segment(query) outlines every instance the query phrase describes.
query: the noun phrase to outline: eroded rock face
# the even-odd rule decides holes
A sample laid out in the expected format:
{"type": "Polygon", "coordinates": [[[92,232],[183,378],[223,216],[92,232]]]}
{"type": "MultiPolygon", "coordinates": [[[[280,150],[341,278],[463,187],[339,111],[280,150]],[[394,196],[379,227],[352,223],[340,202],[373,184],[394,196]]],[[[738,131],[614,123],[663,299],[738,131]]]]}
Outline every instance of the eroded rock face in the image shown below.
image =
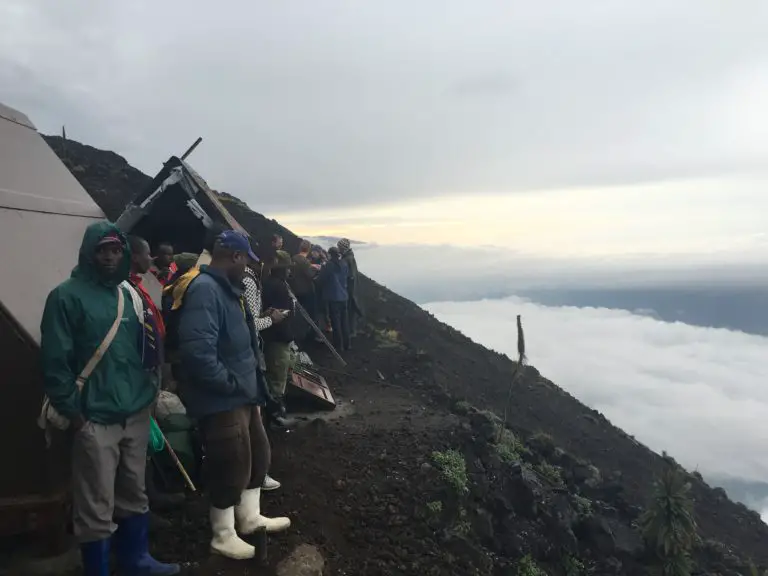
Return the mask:
{"type": "Polygon", "coordinates": [[[543,486],[539,478],[531,468],[525,465],[518,463],[514,463],[510,468],[510,475],[507,481],[508,483],[507,494],[516,513],[526,518],[532,519],[538,516],[539,506],[542,501],[543,486]]]}
{"type": "Polygon", "coordinates": [[[306,544],[302,544],[295,549],[290,555],[279,563],[276,570],[277,576],[322,576],[325,565],[325,560],[317,547],[306,544]]]}

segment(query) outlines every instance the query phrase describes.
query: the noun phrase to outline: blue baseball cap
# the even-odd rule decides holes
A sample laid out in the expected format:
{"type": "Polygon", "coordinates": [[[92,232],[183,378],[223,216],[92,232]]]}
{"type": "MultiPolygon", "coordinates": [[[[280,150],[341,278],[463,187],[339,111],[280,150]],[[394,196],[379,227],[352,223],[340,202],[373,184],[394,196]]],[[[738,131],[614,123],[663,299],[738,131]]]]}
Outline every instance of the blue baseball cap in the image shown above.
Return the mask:
{"type": "Polygon", "coordinates": [[[218,236],[218,240],[223,247],[236,251],[246,252],[251,259],[257,262],[259,261],[258,257],[253,253],[248,237],[243,232],[232,230],[228,230],[223,232],[218,236]]]}

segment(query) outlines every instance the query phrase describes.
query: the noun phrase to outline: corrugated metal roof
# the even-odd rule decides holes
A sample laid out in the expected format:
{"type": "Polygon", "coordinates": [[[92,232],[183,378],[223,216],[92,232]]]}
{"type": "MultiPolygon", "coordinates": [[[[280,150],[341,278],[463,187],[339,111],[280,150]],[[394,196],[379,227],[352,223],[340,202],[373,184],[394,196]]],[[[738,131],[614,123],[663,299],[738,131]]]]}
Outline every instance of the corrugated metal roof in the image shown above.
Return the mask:
{"type": "Polygon", "coordinates": [[[39,343],[39,326],[45,300],[50,290],[68,277],[75,264],[85,228],[95,220],[105,218],[104,214],[37,132],[34,126],[24,114],[0,104],[0,253],[3,269],[0,279],[0,301],[32,338],[39,343]]]}
{"type": "Polygon", "coordinates": [[[238,230],[248,235],[248,233],[227,210],[219,199],[215,192],[211,190],[206,181],[193,169],[186,162],[180,161],[196,181],[198,186],[208,198],[233,230],[238,230]]]}
{"type": "Polygon", "coordinates": [[[178,209],[185,205],[207,228],[212,220],[223,221],[233,229],[249,234],[230,213],[204,179],[187,163],[174,156],[167,161],[148,187],[138,193],[116,221],[118,227],[127,233],[141,228],[142,222],[163,210],[168,211],[168,205],[158,208],[163,203],[161,199],[168,193],[182,189],[185,199],[182,205],[177,198],[178,209]]]}

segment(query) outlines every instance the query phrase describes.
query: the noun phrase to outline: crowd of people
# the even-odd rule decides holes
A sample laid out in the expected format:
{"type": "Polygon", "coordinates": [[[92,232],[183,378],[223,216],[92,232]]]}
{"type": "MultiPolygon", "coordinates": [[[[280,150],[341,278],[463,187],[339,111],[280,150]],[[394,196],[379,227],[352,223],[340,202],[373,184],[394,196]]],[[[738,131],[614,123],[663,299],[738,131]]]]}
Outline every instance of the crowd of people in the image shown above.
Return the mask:
{"type": "Polygon", "coordinates": [[[280,533],[291,526],[289,517],[265,517],[261,511],[261,492],[281,487],[270,475],[271,447],[265,422],[280,422],[285,415],[285,394],[291,363],[291,343],[309,337],[297,327],[297,310],[307,324],[330,333],[336,348],[349,351],[361,311],[356,297],[357,267],[349,241],[344,239],[326,251],[303,240],[294,256],[283,250],[283,239],[276,235],[269,246],[254,245],[244,233],[214,224],[207,233],[202,254],[176,254],[167,242],[155,246],[155,258],[144,238],[124,236],[112,223],[98,222],[87,228],[72,277],[53,289],[46,302],[41,325],[41,361],[47,398],[42,417],[49,427],[69,430],[72,435],[73,530],[80,545],[85,576],[108,576],[113,551],[121,576],[179,574],[179,565],[159,562],[148,551],[152,483],[147,461],[151,419],[158,394],[165,384],[163,365],[170,365],[171,379],[189,417],[196,421],[204,460],[204,483],[210,505],[211,551],[233,559],[253,558],[256,548],[242,538],[260,530],[280,533]],[[152,272],[163,288],[162,302],[155,302],[142,282],[145,274],[152,272]]]}

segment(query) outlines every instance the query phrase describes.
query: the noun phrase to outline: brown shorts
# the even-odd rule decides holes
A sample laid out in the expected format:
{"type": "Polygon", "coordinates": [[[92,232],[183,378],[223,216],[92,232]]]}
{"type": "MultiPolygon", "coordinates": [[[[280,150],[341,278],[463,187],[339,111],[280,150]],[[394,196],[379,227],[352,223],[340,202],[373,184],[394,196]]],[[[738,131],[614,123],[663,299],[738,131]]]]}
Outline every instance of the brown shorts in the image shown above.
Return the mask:
{"type": "Polygon", "coordinates": [[[204,464],[205,479],[212,506],[222,509],[228,508],[239,503],[241,493],[246,489],[261,487],[269,467],[271,455],[269,442],[257,406],[247,405],[230,411],[204,416],[199,423],[205,457],[204,464]]]}

